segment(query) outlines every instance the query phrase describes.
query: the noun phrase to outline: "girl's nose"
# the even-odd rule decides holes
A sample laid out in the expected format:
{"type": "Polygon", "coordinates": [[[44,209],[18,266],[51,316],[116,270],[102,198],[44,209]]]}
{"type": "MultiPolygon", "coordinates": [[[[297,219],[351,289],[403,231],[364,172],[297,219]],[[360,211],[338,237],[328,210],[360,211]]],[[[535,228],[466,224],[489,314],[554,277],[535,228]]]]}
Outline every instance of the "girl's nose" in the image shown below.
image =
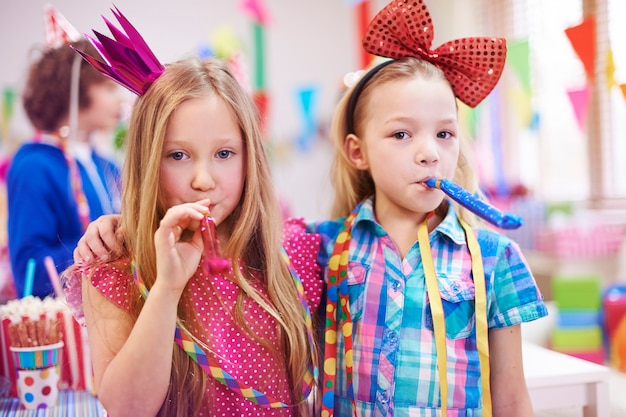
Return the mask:
{"type": "Polygon", "coordinates": [[[415,153],[415,162],[420,165],[424,165],[426,166],[434,164],[438,162],[439,158],[437,143],[436,139],[432,138],[420,138],[415,142],[417,147],[415,153]]]}
{"type": "Polygon", "coordinates": [[[197,167],[192,181],[192,188],[204,191],[212,189],[215,187],[215,182],[209,168],[204,165],[197,167]]]}

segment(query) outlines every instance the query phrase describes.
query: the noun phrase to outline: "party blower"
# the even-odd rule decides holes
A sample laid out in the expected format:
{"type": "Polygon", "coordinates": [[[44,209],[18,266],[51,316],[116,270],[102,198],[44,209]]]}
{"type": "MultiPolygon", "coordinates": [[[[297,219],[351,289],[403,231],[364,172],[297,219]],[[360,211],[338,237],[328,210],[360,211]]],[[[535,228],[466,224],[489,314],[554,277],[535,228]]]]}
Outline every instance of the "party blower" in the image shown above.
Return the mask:
{"type": "Polygon", "coordinates": [[[218,239],[217,239],[215,223],[213,218],[207,215],[202,219],[201,228],[202,236],[205,249],[205,269],[211,273],[215,274],[225,272],[230,268],[230,261],[222,256],[220,252],[218,239]]]}
{"type": "Polygon", "coordinates": [[[432,178],[425,181],[425,183],[428,187],[442,190],[447,195],[455,201],[473,213],[494,225],[502,229],[516,229],[522,226],[523,220],[518,216],[508,213],[504,213],[462,188],[453,182],[446,179],[434,179],[432,178]]]}

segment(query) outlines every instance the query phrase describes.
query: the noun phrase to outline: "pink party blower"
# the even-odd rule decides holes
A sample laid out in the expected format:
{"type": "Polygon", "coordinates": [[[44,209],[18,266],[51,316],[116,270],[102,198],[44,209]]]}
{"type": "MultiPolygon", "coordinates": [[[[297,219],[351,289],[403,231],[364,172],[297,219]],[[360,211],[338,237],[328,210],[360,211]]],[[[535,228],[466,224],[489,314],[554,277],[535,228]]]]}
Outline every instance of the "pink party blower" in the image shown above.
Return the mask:
{"type": "Polygon", "coordinates": [[[203,241],[205,249],[205,269],[214,274],[226,272],[230,268],[231,264],[229,260],[221,256],[219,248],[219,242],[216,235],[216,229],[214,219],[207,215],[202,219],[201,229],[203,241]]]}
{"type": "Polygon", "coordinates": [[[523,220],[518,216],[508,213],[503,213],[494,207],[490,205],[476,196],[465,190],[453,182],[446,179],[435,179],[431,178],[425,182],[427,186],[441,190],[452,199],[478,216],[492,224],[502,229],[516,229],[522,226],[523,220]]]}

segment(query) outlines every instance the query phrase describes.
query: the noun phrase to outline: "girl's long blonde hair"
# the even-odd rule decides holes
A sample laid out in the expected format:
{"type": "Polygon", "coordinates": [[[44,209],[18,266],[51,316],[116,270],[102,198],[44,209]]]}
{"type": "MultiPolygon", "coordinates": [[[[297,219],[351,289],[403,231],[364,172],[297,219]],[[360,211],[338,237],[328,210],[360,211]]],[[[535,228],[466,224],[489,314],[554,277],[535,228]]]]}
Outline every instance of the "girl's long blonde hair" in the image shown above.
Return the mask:
{"type": "MultiPolygon", "coordinates": [[[[230,237],[227,242],[221,242],[224,255],[232,259],[235,266],[240,259],[248,270],[260,275],[268,291],[269,299],[262,297],[236,267],[234,280],[242,291],[235,308],[235,319],[244,329],[248,328],[243,319],[243,300],[247,296],[262,306],[278,322],[282,349],[276,355],[286,358],[293,400],[301,401],[304,377],[311,359],[305,323],[296,288],[286,265],[281,257],[282,227],[281,211],[272,181],[268,161],[258,127],[256,109],[251,99],[233,76],[224,63],[216,59],[200,60],[194,58],[180,61],[167,65],[166,70],[135,103],[127,135],[127,152],[123,170],[122,225],[125,231],[125,243],[128,257],[135,260],[139,272],[149,289],[156,280],[156,257],[153,237],[166,210],[160,201],[160,166],[166,129],[174,111],[186,100],[216,95],[229,106],[239,125],[246,150],[246,177],[243,193],[236,209],[218,228],[230,237]]],[[[207,374],[176,345],[175,350],[169,391],[159,415],[186,417],[196,415],[205,394],[207,374]]],[[[178,322],[187,323],[196,321],[193,311],[185,311],[179,306],[178,322]]],[[[132,313],[137,317],[144,303],[137,292],[133,296],[132,313]]],[[[307,405],[303,403],[298,407],[299,415],[307,415],[307,405]]]]}
{"type": "MultiPolygon", "coordinates": [[[[403,79],[421,78],[427,80],[443,81],[449,84],[443,72],[436,66],[426,61],[410,57],[397,60],[382,68],[370,79],[361,91],[355,106],[353,116],[354,132],[348,132],[347,119],[348,103],[356,85],[349,88],[337,105],[331,125],[331,136],[335,150],[331,171],[331,181],[334,188],[334,198],[331,208],[331,218],[347,216],[360,201],[375,194],[375,188],[373,180],[369,172],[355,168],[351,163],[346,153],[344,142],[349,133],[353,133],[358,136],[363,134],[363,127],[365,123],[365,117],[368,113],[368,106],[375,106],[370,97],[373,91],[382,84],[403,79]]],[[[469,158],[470,150],[468,142],[461,137],[459,158],[453,181],[465,189],[473,193],[479,193],[477,178],[469,158]]],[[[455,208],[460,217],[470,224],[475,224],[479,221],[473,213],[455,204],[455,208]]],[[[445,199],[439,209],[444,210],[447,204],[445,199]]]]}

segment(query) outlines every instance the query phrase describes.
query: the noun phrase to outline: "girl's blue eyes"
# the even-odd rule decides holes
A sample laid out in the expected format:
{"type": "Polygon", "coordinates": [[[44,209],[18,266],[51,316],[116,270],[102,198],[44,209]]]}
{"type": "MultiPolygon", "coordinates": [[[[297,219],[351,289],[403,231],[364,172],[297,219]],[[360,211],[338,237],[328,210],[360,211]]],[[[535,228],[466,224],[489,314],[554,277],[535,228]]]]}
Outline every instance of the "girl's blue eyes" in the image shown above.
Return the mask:
{"type": "MultiPolygon", "coordinates": [[[[174,151],[176,152],[171,152],[168,156],[172,159],[178,161],[185,159],[187,157],[185,153],[181,151],[174,151]]],[[[228,159],[233,153],[232,151],[228,150],[222,150],[217,152],[216,156],[220,159],[228,159]]]]}
{"type": "Polygon", "coordinates": [[[228,150],[222,150],[218,152],[217,155],[220,159],[226,159],[231,156],[232,152],[228,150]]]}
{"type": "MultiPolygon", "coordinates": [[[[393,137],[400,140],[405,139],[409,137],[409,133],[402,131],[393,134],[393,137]]],[[[443,139],[447,139],[452,137],[453,136],[451,132],[446,131],[442,131],[437,133],[437,137],[443,139]]]]}
{"type": "Polygon", "coordinates": [[[170,155],[171,158],[175,160],[182,160],[185,156],[183,152],[172,152],[170,155]]]}

